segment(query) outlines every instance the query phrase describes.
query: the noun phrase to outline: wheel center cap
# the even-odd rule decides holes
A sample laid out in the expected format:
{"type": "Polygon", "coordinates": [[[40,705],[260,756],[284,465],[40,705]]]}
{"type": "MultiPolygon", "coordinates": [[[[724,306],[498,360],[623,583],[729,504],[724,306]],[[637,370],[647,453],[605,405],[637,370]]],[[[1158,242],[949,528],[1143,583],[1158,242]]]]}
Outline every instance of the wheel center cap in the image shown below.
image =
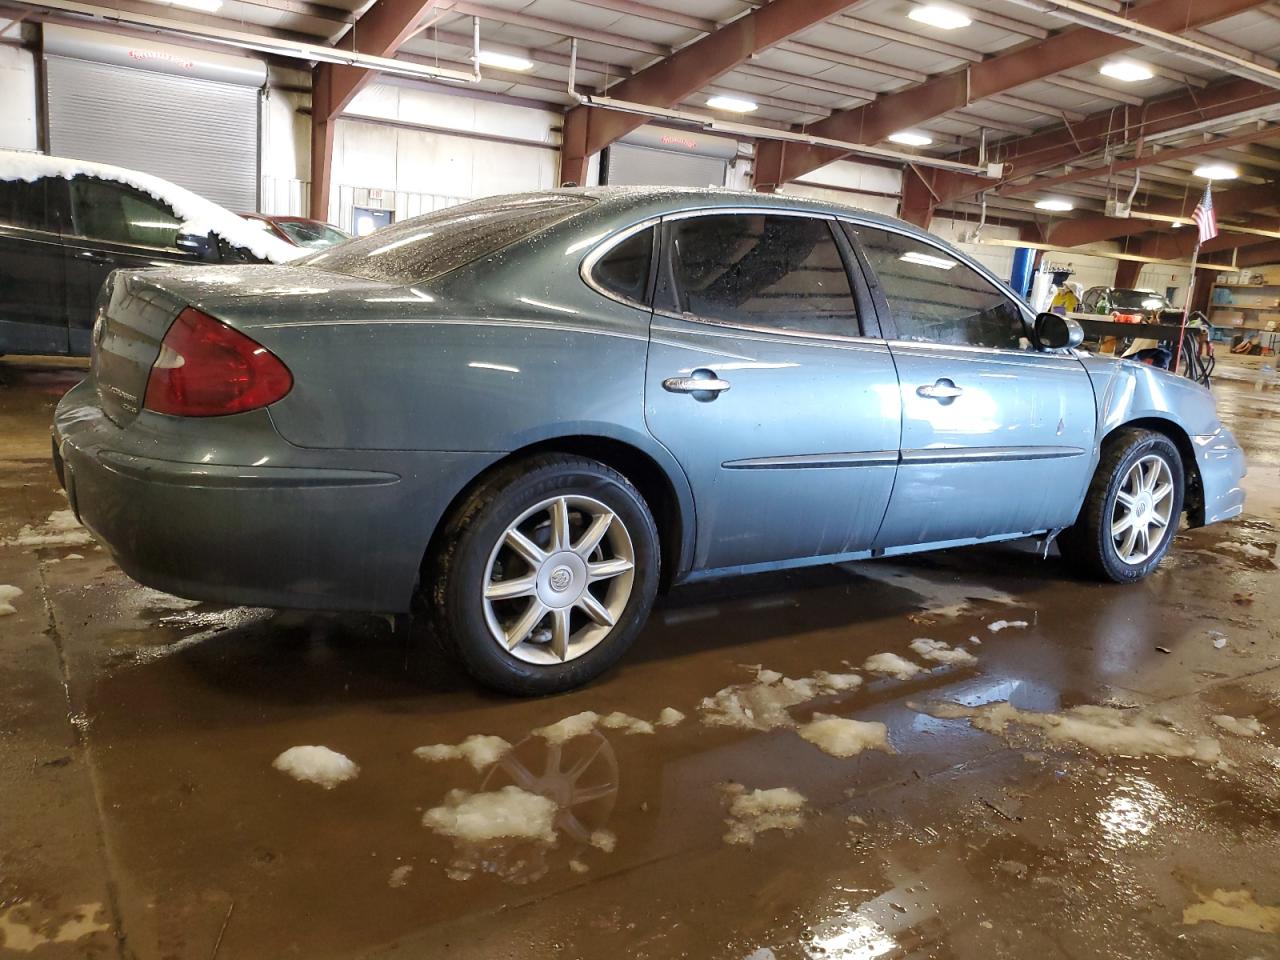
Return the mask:
{"type": "Polygon", "coordinates": [[[545,560],[537,574],[537,593],[542,602],[549,607],[558,609],[570,606],[577,602],[587,585],[588,580],[586,564],[579,556],[571,551],[563,551],[552,555],[545,560]]]}

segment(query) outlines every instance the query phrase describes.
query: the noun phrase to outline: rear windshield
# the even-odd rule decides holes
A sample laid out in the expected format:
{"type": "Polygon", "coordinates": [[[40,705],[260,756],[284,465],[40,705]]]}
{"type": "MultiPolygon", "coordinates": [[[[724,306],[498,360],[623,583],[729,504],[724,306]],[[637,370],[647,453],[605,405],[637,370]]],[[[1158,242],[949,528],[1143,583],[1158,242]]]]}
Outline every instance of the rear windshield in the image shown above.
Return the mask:
{"type": "Polygon", "coordinates": [[[1112,309],[1148,311],[1161,310],[1167,307],[1165,299],[1160,295],[1151,291],[1116,289],[1112,291],[1110,301],[1112,309]]]}
{"type": "Polygon", "coordinates": [[[372,280],[406,284],[426,281],[496,251],[578,213],[596,202],[586,197],[551,194],[521,194],[496,197],[470,202],[400,223],[298,261],[323,270],[372,280]]]}

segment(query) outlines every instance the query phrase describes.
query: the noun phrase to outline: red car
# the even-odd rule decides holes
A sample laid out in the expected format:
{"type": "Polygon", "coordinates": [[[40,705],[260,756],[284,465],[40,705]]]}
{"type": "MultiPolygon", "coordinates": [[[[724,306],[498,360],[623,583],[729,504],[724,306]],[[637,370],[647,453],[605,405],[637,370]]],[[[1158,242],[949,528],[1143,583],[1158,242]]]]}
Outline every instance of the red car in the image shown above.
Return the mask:
{"type": "Polygon", "coordinates": [[[272,235],[295,246],[314,249],[326,248],[350,239],[350,235],[332,225],[305,217],[269,215],[257,213],[243,213],[242,217],[260,226],[272,235]]]}

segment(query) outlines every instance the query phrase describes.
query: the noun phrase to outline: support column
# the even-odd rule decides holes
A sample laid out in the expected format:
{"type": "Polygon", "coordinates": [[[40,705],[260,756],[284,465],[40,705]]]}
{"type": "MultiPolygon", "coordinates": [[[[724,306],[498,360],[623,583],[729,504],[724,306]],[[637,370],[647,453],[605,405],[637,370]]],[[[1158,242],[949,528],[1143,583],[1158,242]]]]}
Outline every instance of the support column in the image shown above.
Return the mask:
{"type": "Polygon", "coordinates": [[[1123,289],[1130,289],[1135,288],[1144,263],[1138,261],[1122,260],[1118,262],[1114,286],[1123,289]]]}
{"type": "Polygon", "coordinates": [[[310,192],[309,215],[316,220],[328,221],[335,119],[331,114],[332,94],[332,64],[318,64],[312,71],[312,104],[311,121],[310,192]]]}
{"type": "Polygon", "coordinates": [[[562,126],[562,141],[560,155],[558,185],[563,186],[585,186],[589,168],[588,133],[591,120],[591,108],[579,105],[566,111],[562,126]]]}
{"type": "Polygon", "coordinates": [[[903,173],[902,197],[899,216],[903,219],[925,230],[930,228],[937,202],[930,183],[926,181],[918,169],[914,167],[907,167],[903,173]]]}

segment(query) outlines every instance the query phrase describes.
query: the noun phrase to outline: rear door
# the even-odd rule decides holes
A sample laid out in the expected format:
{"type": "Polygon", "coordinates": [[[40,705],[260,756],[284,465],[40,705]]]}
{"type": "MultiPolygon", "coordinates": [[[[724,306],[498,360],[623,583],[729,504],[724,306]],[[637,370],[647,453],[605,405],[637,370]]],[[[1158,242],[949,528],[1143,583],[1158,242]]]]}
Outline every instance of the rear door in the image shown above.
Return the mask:
{"type": "Polygon", "coordinates": [[[0,180],[0,353],[41,354],[65,354],[67,350],[64,295],[64,269],[61,239],[48,202],[51,181],[44,178],[31,182],[20,180],[0,180]]]}
{"type": "Polygon", "coordinates": [[[71,353],[82,355],[88,353],[95,300],[107,275],[114,269],[169,265],[173,263],[199,263],[199,258],[179,249],[175,242],[181,223],[171,207],[162,201],[127,184],[93,177],[77,176],[69,182],[69,214],[64,223],[67,318],[71,353]]]}
{"type": "Polygon", "coordinates": [[[1073,523],[1091,472],[1096,417],[1093,389],[1084,367],[1073,355],[1035,352],[1027,339],[1027,312],[996,282],[946,249],[906,233],[866,224],[844,224],[849,236],[857,241],[899,376],[902,413],[901,461],[892,498],[875,545],[880,548],[1035,532],[1073,523]]]}
{"type": "Polygon", "coordinates": [[[892,359],[884,343],[864,336],[859,320],[875,325],[874,309],[864,291],[850,284],[850,250],[832,220],[770,209],[696,213],[666,220],[644,392],[648,428],[679,460],[694,490],[697,526],[694,569],[730,568],[844,554],[869,548],[882,521],[895,473],[901,409],[892,359]]]}

